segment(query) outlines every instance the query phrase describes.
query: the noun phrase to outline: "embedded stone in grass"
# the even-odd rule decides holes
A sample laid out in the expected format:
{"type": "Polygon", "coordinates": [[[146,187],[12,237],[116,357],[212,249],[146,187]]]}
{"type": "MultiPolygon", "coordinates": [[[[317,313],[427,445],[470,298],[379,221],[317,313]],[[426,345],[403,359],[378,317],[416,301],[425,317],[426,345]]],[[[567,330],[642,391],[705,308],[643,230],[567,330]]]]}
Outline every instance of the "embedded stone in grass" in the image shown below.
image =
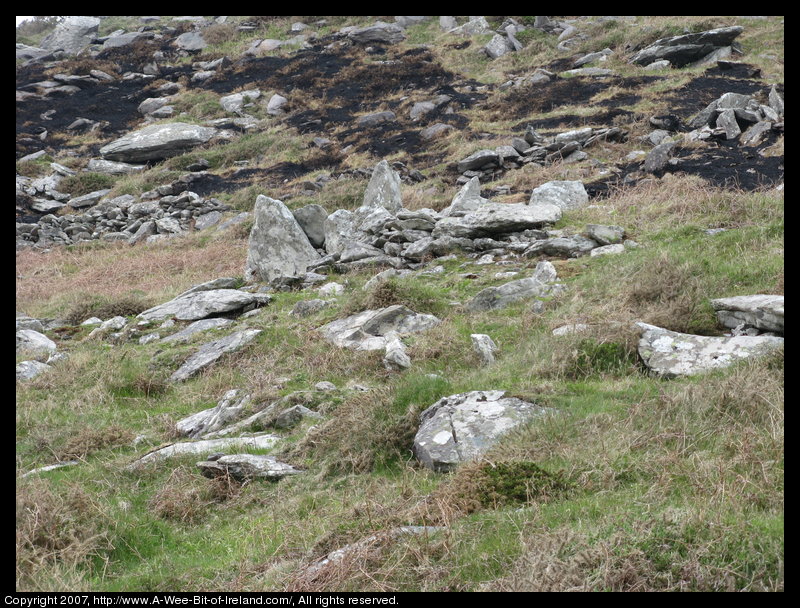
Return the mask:
{"type": "Polygon", "coordinates": [[[128,465],[127,469],[135,469],[145,464],[171,458],[189,455],[209,454],[213,452],[234,448],[238,450],[245,449],[268,449],[273,447],[281,440],[278,436],[270,434],[259,434],[250,436],[234,437],[227,437],[175,443],[154,449],[128,465]]]}
{"type": "Polygon", "coordinates": [[[541,406],[513,397],[505,397],[506,391],[496,390],[492,391],[475,391],[454,395],[441,399],[420,414],[421,426],[414,439],[413,451],[417,459],[425,466],[437,472],[448,472],[464,462],[477,459],[500,440],[502,436],[512,429],[544,415],[549,411],[541,406]]]}
{"type": "Polygon", "coordinates": [[[279,480],[289,475],[295,475],[303,472],[289,465],[278,461],[273,456],[246,454],[223,455],[215,460],[200,461],[197,465],[205,477],[212,478],[227,475],[239,481],[243,481],[251,479],[265,479],[275,481],[279,480]]]}
{"type": "Polygon", "coordinates": [[[541,185],[533,190],[528,204],[532,206],[547,205],[553,205],[557,206],[563,210],[577,209],[585,205],[589,199],[588,194],[582,182],[578,181],[552,181],[541,185]]]}
{"type": "Polygon", "coordinates": [[[23,361],[16,365],[16,379],[22,381],[33,379],[40,374],[49,370],[52,369],[51,366],[41,362],[33,360],[23,361]]]}
{"type": "Polygon", "coordinates": [[[254,339],[263,330],[255,329],[247,329],[203,345],[196,353],[189,357],[186,361],[170,378],[171,383],[185,380],[213,364],[226,353],[238,350],[254,339]]]}
{"type": "Polygon", "coordinates": [[[561,284],[555,283],[557,277],[555,269],[551,262],[543,261],[538,263],[533,276],[509,282],[500,286],[486,288],[478,293],[467,305],[467,309],[473,312],[492,310],[504,308],[517,301],[528,299],[545,297],[555,295],[561,292],[564,288],[561,284]]]}
{"type": "Polygon", "coordinates": [[[29,329],[21,329],[16,331],[16,350],[17,354],[24,353],[29,353],[38,356],[47,356],[55,352],[57,348],[55,343],[42,333],[29,329]]]}
{"type": "Polygon", "coordinates": [[[164,159],[184,152],[196,146],[206,143],[217,133],[217,129],[192,124],[176,122],[172,123],[151,125],[130,133],[100,149],[100,153],[105,159],[129,163],[133,163],[164,159]]]}
{"type": "Polygon", "coordinates": [[[320,332],[326,340],[337,346],[357,350],[385,350],[386,346],[390,339],[390,333],[395,332],[400,335],[428,330],[442,322],[438,318],[432,315],[416,313],[402,305],[394,305],[378,310],[368,310],[330,323],[319,328],[320,332]]]}
{"type": "Polygon", "coordinates": [[[494,363],[495,359],[494,354],[497,350],[497,346],[490,336],[483,334],[471,334],[473,349],[477,354],[482,365],[486,366],[494,363]]]}
{"type": "Polygon", "coordinates": [[[740,296],[710,300],[711,305],[716,312],[719,323],[728,328],[736,328],[742,324],[766,331],[772,331],[784,334],[784,295],[758,295],[740,296]]]}
{"type": "Polygon", "coordinates": [[[643,330],[638,347],[639,354],[646,367],[655,373],[669,378],[699,374],[727,367],[739,361],[765,355],[782,347],[785,339],[781,337],[763,336],[714,337],[692,335],[675,332],[640,322],[636,324],[643,330]]]}
{"type": "Polygon", "coordinates": [[[185,320],[194,321],[225,313],[244,312],[253,308],[268,304],[272,298],[267,294],[249,293],[234,289],[212,289],[201,291],[189,291],[167,302],[144,311],[136,317],[142,320],[147,321],[155,321],[173,317],[178,320],[185,320]]]}
{"type": "Polygon", "coordinates": [[[199,412],[177,422],[175,428],[181,434],[192,438],[196,438],[219,429],[239,415],[250,400],[250,395],[239,396],[238,389],[233,389],[226,392],[216,406],[199,412]]]}

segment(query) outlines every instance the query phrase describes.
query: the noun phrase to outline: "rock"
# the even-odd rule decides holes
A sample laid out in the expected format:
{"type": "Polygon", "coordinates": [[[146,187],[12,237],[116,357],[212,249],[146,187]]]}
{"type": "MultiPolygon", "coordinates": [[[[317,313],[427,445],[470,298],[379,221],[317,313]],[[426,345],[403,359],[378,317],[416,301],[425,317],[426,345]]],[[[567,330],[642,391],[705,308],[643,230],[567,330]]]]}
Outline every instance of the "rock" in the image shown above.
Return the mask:
{"type": "Polygon", "coordinates": [[[221,289],[236,289],[240,284],[240,279],[233,277],[221,277],[195,285],[178,295],[179,297],[194,293],[205,291],[211,291],[221,289]]]}
{"type": "Polygon", "coordinates": [[[335,321],[323,326],[318,329],[325,339],[336,346],[357,350],[384,350],[390,338],[389,333],[394,332],[399,335],[424,331],[438,325],[441,321],[433,315],[418,314],[401,305],[394,305],[378,310],[369,310],[335,321]]]}
{"type": "Polygon", "coordinates": [[[170,382],[179,382],[185,380],[213,364],[226,353],[238,350],[253,340],[263,330],[255,329],[245,329],[215,341],[203,345],[196,353],[189,357],[186,361],[170,378],[170,382]]]}
{"type": "Polygon", "coordinates": [[[103,336],[108,333],[118,331],[124,328],[127,324],[126,318],[122,316],[116,316],[107,320],[106,320],[88,334],[87,338],[92,338],[96,336],[103,336]]]}
{"type": "Polygon", "coordinates": [[[676,67],[682,67],[692,62],[702,59],[718,48],[728,46],[741,34],[744,28],[740,26],[731,26],[697,33],[659,39],[651,45],[639,51],[631,58],[630,63],[641,65],[648,65],[656,61],[667,60],[676,67]]]}
{"type": "Polygon", "coordinates": [[[329,213],[320,205],[311,204],[298,209],[292,210],[292,214],[313,247],[320,248],[324,246],[325,236],[324,225],[329,213]]]}
{"type": "Polygon", "coordinates": [[[509,41],[508,37],[499,34],[495,34],[491,41],[484,46],[483,49],[487,56],[491,59],[495,59],[515,50],[516,50],[512,43],[509,41]]]}
{"type": "Polygon", "coordinates": [[[240,482],[252,479],[264,479],[272,481],[277,481],[289,475],[294,475],[303,472],[287,464],[277,461],[273,456],[246,454],[224,455],[216,460],[198,462],[197,465],[204,477],[213,478],[227,475],[240,482]]]}
{"type": "Polygon", "coordinates": [[[449,206],[441,211],[441,217],[461,217],[470,212],[474,211],[481,205],[490,201],[480,196],[480,182],[477,176],[469,180],[456,195],[449,206]]]}
{"type": "Polygon", "coordinates": [[[563,290],[563,286],[553,283],[557,278],[555,269],[551,262],[543,261],[537,264],[533,276],[512,281],[497,287],[488,287],[479,292],[467,305],[467,309],[472,312],[494,310],[504,308],[515,302],[522,300],[552,296],[563,290]]]}
{"type": "Polygon", "coordinates": [[[32,379],[41,374],[52,369],[50,365],[34,360],[29,360],[25,361],[22,361],[16,365],[16,381],[24,381],[32,379]]]}
{"type": "Polygon", "coordinates": [[[106,159],[128,163],[145,162],[151,160],[160,160],[183,153],[196,146],[206,143],[217,133],[216,129],[185,123],[176,122],[148,126],[128,134],[121,138],[101,148],[99,153],[106,159]]]}
{"type": "Polygon", "coordinates": [[[556,206],[563,210],[577,209],[585,205],[589,200],[588,195],[582,182],[578,181],[552,181],[541,185],[533,190],[530,198],[528,204],[534,206],[547,205],[556,206]]]}
{"type": "Polygon", "coordinates": [[[259,281],[270,281],[283,277],[302,276],[320,256],[311,244],[308,238],[289,209],[281,201],[262,195],[257,196],[254,212],[255,219],[249,239],[248,256],[245,271],[245,279],[250,282],[259,281]]]}
{"type": "Polygon", "coordinates": [[[664,169],[672,156],[676,143],[674,142],[666,142],[658,145],[649,152],[646,158],[642,168],[646,173],[658,173],[664,169]]]}
{"type": "Polygon", "coordinates": [[[480,169],[486,167],[496,167],[500,165],[500,158],[496,151],[487,149],[482,149],[472,154],[458,162],[456,170],[460,173],[467,171],[480,169]]]}
{"type": "Polygon", "coordinates": [[[239,449],[269,449],[273,447],[280,441],[280,437],[270,434],[259,434],[250,436],[210,439],[175,443],[152,450],[128,465],[127,469],[136,469],[146,464],[160,461],[166,459],[188,455],[208,454],[234,448],[239,449]]]}
{"type": "Polygon", "coordinates": [[[598,247],[590,251],[590,256],[593,257],[604,255],[613,254],[623,253],[627,248],[622,244],[612,244],[598,247]]]}
{"type": "Polygon", "coordinates": [[[127,163],[117,162],[98,159],[91,159],[88,164],[87,170],[91,172],[96,172],[114,175],[123,175],[136,173],[144,171],[147,167],[146,165],[135,165],[127,163]]]}
{"type": "Polygon", "coordinates": [[[69,466],[74,466],[79,464],[79,461],[71,460],[67,461],[45,466],[34,469],[23,474],[19,477],[23,478],[43,472],[46,472],[52,470],[69,466]]]}
{"type": "Polygon", "coordinates": [[[464,238],[492,237],[492,235],[507,234],[537,228],[557,222],[561,218],[562,209],[556,205],[544,203],[531,206],[523,203],[511,204],[486,202],[460,217],[443,217],[436,225],[432,233],[433,238],[447,237],[464,238]]]}
{"type": "Polygon", "coordinates": [[[452,34],[469,35],[491,34],[493,30],[484,16],[474,16],[469,18],[468,22],[458,27],[452,29],[448,32],[452,34]]]}
{"type": "Polygon", "coordinates": [[[747,146],[757,146],[761,144],[766,136],[770,133],[772,126],[772,122],[760,121],[747,129],[742,135],[740,139],[741,144],[747,146]]]}
{"type": "Polygon", "coordinates": [[[561,77],[579,77],[583,76],[594,77],[604,77],[617,75],[612,69],[592,67],[586,67],[584,68],[578,68],[565,71],[560,74],[561,77]]]}
{"type": "Polygon", "coordinates": [[[304,418],[323,419],[320,414],[302,405],[298,404],[284,410],[278,415],[273,424],[276,428],[283,429],[288,429],[293,427],[300,423],[304,418]]]}
{"type": "Polygon", "coordinates": [[[406,351],[406,347],[395,332],[390,332],[386,337],[387,341],[385,347],[385,354],[383,358],[383,364],[386,369],[392,371],[403,371],[411,366],[411,361],[406,351]]]}
{"type": "Polygon", "coordinates": [[[494,354],[497,350],[497,346],[490,336],[483,334],[471,334],[471,338],[473,349],[476,353],[482,365],[485,366],[491,365],[495,360],[494,354]]]}
{"type": "Polygon", "coordinates": [[[53,353],[57,350],[56,344],[45,335],[37,331],[30,329],[18,329],[16,332],[16,351],[17,355],[29,353],[38,357],[43,356],[47,356],[53,353]]]}
{"type": "Polygon", "coordinates": [[[209,45],[198,30],[194,32],[186,32],[180,35],[174,40],[173,44],[180,49],[186,51],[201,51],[209,45]]]}
{"type": "Polygon", "coordinates": [[[725,137],[727,140],[734,139],[740,136],[742,132],[737,122],[735,112],[733,109],[725,109],[718,115],[716,122],[716,126],[724,131],[725,137]]]}
{"type": "Polygon", "coordinates": [[[386,122],[395,121],[396,117],[395,113],[391,111],[382,111],[384,112],[373,113],[359,117],[356,121],[357,126],[363,128],[371,128],[386,122]]]}
{"type": "Polygon", "coordinates": [[[289,103],[288,99],[276,93],[270,99],[267,105],[267,113],[274,116],[278,116],[286,112],[285,106],[289,103]]]}
{"type": "Polygon", "coordinates": [[[405,34],[403,28],[396,24],[391,24],[379,21],[374,24],[374,25],[362,28],[357,28],[347,33],[348,38],[354,41],[362,44],[373,43],[395,44],[405,39],[405,34]]]}
{"type": "Polygon", "coordinates": [[[784,334],[784,295],[750,295],[716,299],[710,302],[715,311],[720,324],[728,328],[736,328],[742,324],[762,330],[784,334]]]}
{"type": "Polygon", "coordinates": [[[362,207],[369,208],[381,207],[393,215],[403,210],[401,190],[400,191],[401,182],[399,174],[393,170],[386,160],[381,160],[375,167],[363,197],[362,207]]]}
{"type": "Polygon", "coordinates": [[[93,41],[101,21],[97,17],[81,16],[69,16],[57,24],[53,32],[42,40],[41,47],[48,50],[55,50],[60,49],[70,55],[76,55],[93,41]]]}
{"type": "Polygon", "coordinates": [[[193,321],[203,319],[212,315],[243,312],[251,308],[266,305],[272,300],[268,294],[249,293],[235,289],[213,289],[203,291],[187,292],[167,302],[144,311],[136,317],[142,320],[152,321],[170,318],[186,321],[193,321]]]}
{"type": "Polygon", "coordinates": [[[250,395],[240,395],[237,388],[226,392],[215,407],[201,411],[177,422],[175,428],[179,434],[193,438],[201,437],[206,434],[221,429],[227,423],[237,419],[250,399],[250,395]]]}
{"type": "Polygon", "coordinates": [[[655,373],[668,378],[699,374],[726,367],[738,361],[761,356],[783,347],[784,339],[780,337],[764,336],[715,337],[699,336],[674,332],[644,323],[637,323],[643,331],[639,341],[638,352],[646,367],[655,373]]]}
{"type": "Polygon", "coordinates": [[[553,329],[552,334],[556,336],[561,336],[584,332],[589,330],[590,326],[586,324],[570,324],[566,325],[553,329]]]}
{"type": "Polygon", "coordinates": [[[599,245],[595,240],[579,235],[572,236],[558,237],[537,241],[523,252],[524,257],[534,257],[542,253],[553,256],[564,257],[580,257],[589,253],[599,245]]]}
{"type": "Polygon", "coordinates": [[[419,135],[424,141],[432,140],[456,129],[451,125],[443,123],[437,123],[420,131],[419,135]]]}
{"type": "Polygon", "coordinates": [[[604,225],[590,224],[586,226],[586,235],[601,245],[609,245],[621,243],[625,235],[625,229],[619,226],[613,225],[604,225]]]}
{"type": "Polygon", "coordinates": [[[544,415],[548,412],[545,408],[513,397],[504,397],[506,391],[495,390],[491,391],[475,391],[454,395],[441,399],[420,414],[421,426],[414,439],[413,448],[414,455],[425,466],[437,472],[451,471],[461,463],[477,459],[493,446],[510,430],[544,415]]]}
{"type": "Polygon", "coordinates": [[[261,91],[258,89],[249,89],[236,93],[220,97],[219,101],[222,108],[228,112],[237,113],[241,112],[246,104],[261,97],[261,91]]]}
{"type": "Polygon", "coordinates": [[[187,342],[196,334],[214,329],[219,329],[231,325],[233,321],[223,318],[212,318],[210,319],[202,319],[194,322],[183,329],[171,335],[161,339],[161,343],[174,343],[187,342]]]}
{"type": "Polygon", "coordinates": [[[68,204],[75,209],[91,206],[97,203],[102,198],[112,191],[109,189],[101,189],[103,190],[94,191],[84,195],[70,199],[68,204]]]}

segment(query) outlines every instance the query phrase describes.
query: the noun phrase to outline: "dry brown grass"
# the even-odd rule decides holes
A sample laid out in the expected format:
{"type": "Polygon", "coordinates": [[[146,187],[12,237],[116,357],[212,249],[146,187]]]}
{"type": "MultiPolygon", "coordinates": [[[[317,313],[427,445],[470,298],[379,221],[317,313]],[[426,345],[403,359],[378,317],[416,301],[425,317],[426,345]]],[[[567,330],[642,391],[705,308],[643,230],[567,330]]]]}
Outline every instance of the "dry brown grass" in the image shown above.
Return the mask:
{"type": "Polygon", "coordinates": [[[31,315],[41,316],[63,313],[64,308],[86,301],[87,294],[100,295],[111,300],[120,300],[134,293],[143,293],[154,299],[162,301],[197,283],[223,276],[241,276],[246,258],[247,241],[224,237],[205,241],[204,235],[190,235],[170,242],[132,247],[126,244],[93,243],[87,246],[59,247],[45,253],[30,249],[18,251],[16,258],[16,307],[31,315]]]}
{"type": "Polygon", "coordinates": [[[194,524],[202,520],[212,505],[232,499],[239,495],[244,485],[226,475],[221,475],[211,479],[207,479],[195,472],[185,467],[179,467],[173,471],[160,490],[155,493],[151,499],[149,505],[152,510],[158,517],[173,521],[194,524]]]}

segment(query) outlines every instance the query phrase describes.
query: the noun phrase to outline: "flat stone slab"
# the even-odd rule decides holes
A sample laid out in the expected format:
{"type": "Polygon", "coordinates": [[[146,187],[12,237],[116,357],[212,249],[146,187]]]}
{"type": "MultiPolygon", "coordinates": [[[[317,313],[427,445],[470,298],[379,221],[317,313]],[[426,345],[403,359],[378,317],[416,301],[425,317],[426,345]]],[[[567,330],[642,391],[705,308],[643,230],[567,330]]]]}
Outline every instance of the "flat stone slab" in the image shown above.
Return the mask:
{"type": "Polygon", "coordinates": [[[171,335],[161,339],[161,343],[184,342],[189,341],[195,334],[215,329],[219,329],[231,325],[233,321],[222,318],[213,318],[211,319],[202,319],[194,322],[183,329],[171,335]]]}
{"type": "Polygon", "coordinates": [[[210,439],[175,443],[152,450],[126,467],[132,470],[148,463],[186,455],[204,455],[234,448],[238,450],[245,449],[268,449],[273,447],[280,441],[280,437],[270,434],[259,434],[250,436],[210,439]]]}
{"type": "Polygon", "coordinates": [[[562,209],[558,206],[545,203],[534,205],[528,205],[521,203],[500,203],[486,202],[460,217],[446,217],[438,221],[432,233],[433,238],[438,238],[444,236],[459,238],[469,238],[488,237],[499,234],[507,234],[532,229],[540,228],[545,225],[554,223],[561,219],[562,209]]]}
{"type": "Polygon", "coordinates": [[[447,472],[464,462],[477,459],[499,441],[501,437],[514,428],[546,414],[550,410],[514,397],[505,397],[505,390],[475,391],[454,395],[441,399],[420,414],[421,425],[413,444],[414,454],[421,463],[434,471],[447,472]]]}
{"type": "Polygon", "coordinates": [[[736,362],[764,355],[783,346],[785,340],[780,337],[760,336],[716,337],[698,336],[674,332],[644,323],[636,323],[643,331],[639,341],[638,352],[644,363],[652,372],[669,378],[699,374],[727,367],[736,362]]]}
{"type": "Polygon", "coordinates": [[[402,305],[396,305],[381,309],[365,311],[330,323],[317,329],[326,340],[337,346],[354,350],[384,350],[391,338],[389,334],[393,332],[399,335],[424,331],[438,325],[441,321],[433,315],[421,314],[416,313],[402,305]]]}
{"type": "Polygon", "coordinates": [[[226,392],[216,406],[196,413],[177,422],[174,428],[181,434],[193,438],[197,438],[220,429],[233,420],[238,417],[250,399],[250,395],[239,396],[238,389],[233,389],[226,392]]]}
{"type": "Polygon", "coordinates": [[[170,382],[179,382],[187,379],[213,364],[224,354],[238,350],[253,340],[263,330],[255,329],[247,329],[203,345],[196,353],[189,357],[186,361],[170,378],[170,382]]]}
{"type": "Polygon", "coordinates": [[[142,320],[153,321],[174,318],[178,320],[193,321],[203,319],[212,315],[235,312],[250,307],[256,307],[268,304],[272,300],[268,294],[250,293],[234,289],[212,289],[201,291],[193,291],[187,292],[167,302],[144,311],[136,317],[142,320]]]}
{"type": "Polygon", "coordinates": [[[217,129],[192,124],[175,122],[163,124],[151,125],[130,133],[100,149],[100,153],[104,159],[129,163],[145,162],[151,160],[159,160],[180,154],[196,146],[206,143],[217,133],[217,129]]]}
{"type": "Polygon", "coordinates": [[[213,478],[223,475],[228,475],[238,481],[243,481],[253,479],[262,479],[277,481],[289,475],[294,475],[303,472],[291,466],[278,461],[273,456],[246,454],[234,454],[223,456],[215,460],[198,462],[197,465],[205,477],[213,478]]]}
{"type": "Polygon", "coordinates": [[[716,312],[718,320],[724,327],[735,328],[742,324],[764,330],[784,334],[784,295],[754,295],[730,297],[711,300],[711,304],[716,312]]]}
{"type": "Polygon", "coordinates": [[[473,312],[501,309],[506,307],[517,301],[540,297],[553,296],[565,288],[561,285],[553,283],[557,278],[556,271],[551,262],[543,261],[538,263],[533,276],[526,278],[511,281],[500,286],[484,288],[471,300],[467,304],[467,309],[473,312]]]}

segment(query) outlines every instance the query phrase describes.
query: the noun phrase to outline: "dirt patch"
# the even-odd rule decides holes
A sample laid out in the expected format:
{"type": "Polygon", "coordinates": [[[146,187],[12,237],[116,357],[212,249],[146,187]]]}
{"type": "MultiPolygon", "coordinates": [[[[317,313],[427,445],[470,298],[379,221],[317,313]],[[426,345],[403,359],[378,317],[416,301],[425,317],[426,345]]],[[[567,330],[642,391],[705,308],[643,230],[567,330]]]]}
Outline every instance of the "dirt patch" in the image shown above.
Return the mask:
{"type": "Polygon", "coordinates": [[[769,89],[763,82],[733,78],[708,76],[703,75],[694,79],[682,87],[665,95],[664,99],[669,103],[670,112],[684,119],[688,119],[728,92],[746,95],[752,95],[765,102],[769,89]]]}

